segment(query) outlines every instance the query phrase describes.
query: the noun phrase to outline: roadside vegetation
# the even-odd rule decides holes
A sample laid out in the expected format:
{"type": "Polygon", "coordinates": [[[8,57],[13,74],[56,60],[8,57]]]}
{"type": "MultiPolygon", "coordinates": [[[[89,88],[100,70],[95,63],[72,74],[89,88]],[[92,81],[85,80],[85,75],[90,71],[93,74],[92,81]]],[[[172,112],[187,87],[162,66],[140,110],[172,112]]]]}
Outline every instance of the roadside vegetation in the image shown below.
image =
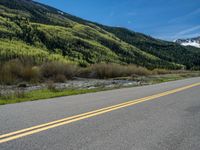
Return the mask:
{"type": "Polygon", "coordinates": [[[33,62],[34,61],[28,60],[24,61],[19,59],[13,59],[0,65],[0,84],[5,85],[9,85],[18,84],[22,82],[35,83],[41,83],[49,81],[58,82],[65,82],[69,80],[73,79],[77,77],[81,78],[85,78],[106,79],[119,77],[138,76],[145,76],[159,74],[165,74],[173,72],[168,70],[162,69],[158,69],[150,70],[143,67],[138,66],[134,65],[129,65],[111,64],[101,63],[97,64],[89,65],[86,67],[81,67],[78,65],[72,63],[68,63],[60,61],[49,61],[45,63],[38,65],[33,62]]]}
{"type": "MultiPolygon", "coordinates": [[[[56,89],[56,88],[53,82],[48,82],[47,88],[42,90],[36,90],[28,92],[26,92],[22,90],[24,88],[20,88],[11,93],[1,94],[0,95],[0,105],[10,104],[14,103],[18,103],[22,102],[39,100],[65,96],[75,95],[82,94],[91,93],[108,90],[117,89],[122,87],[116,87],[112,88],[112,87],[109,88],[101,87],[89,89],[56,89]]],[[[155,84],[165,82],[178,80],[192,77],[196,77],[200,76],[200,72],[196,72],[180,73],[180,72],[177,74],[169,74],[155,75],[139,77],[135,77],[134,80],[140,82],[145,84],[143,85],[151,84],[155,84]]],[[[133,78],[131,77],[124,77],[118,79],[129,80],[133,80],[133,78]]]]}
{"type": "Polygon", "coordinates": [[[76,78],[99,79],[131,80],[136,81],[143,84],[151,84],[164,82],[187,78],[192,77],[200,76],[200,73],[196,71],[172,70],[160,69],[155,69],[151,70],[146,68],[134,65],[130,65],[110,64],[102,63],[90,65],[83,67],[79,65],[70,62],[56,61],[48,61],[41,64],[36,63],[30,59],[25,61],[18,59],[14,59],[0,64],[0,85],[2,86],[17,85],[17,89],[11,92],[7,93],[2,93],[0,90],[0,105],[20,102],[37,100],[63,96],[74,95],[113,89],[121,87],[113,87],[107,88],[100,86],[92,89],[88,88],[84,89],[69,89],[71,88],[63,89],[58,89],[55,87],[55,83],[67,83],[68,80],[76,80],[76,78]],[[45,84],[46,88],[45,89],[37,90],[30,91],[28,92],[24,90],[27,86],[32,84],[36,85],[45,84]]]}

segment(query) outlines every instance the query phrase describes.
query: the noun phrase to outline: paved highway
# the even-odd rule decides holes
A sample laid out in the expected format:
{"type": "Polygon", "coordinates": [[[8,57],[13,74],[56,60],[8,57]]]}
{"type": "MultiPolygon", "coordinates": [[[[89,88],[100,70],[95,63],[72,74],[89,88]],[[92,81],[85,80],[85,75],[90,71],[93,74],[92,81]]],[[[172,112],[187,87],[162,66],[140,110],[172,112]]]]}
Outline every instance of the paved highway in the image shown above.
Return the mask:
{"type": "Polygon", "coordinates": [[[130,88],[80,95],[30,102],[0,106],[0,150],[95,150],[183,150],[200,150],[200,78],[192,78],[183,80],[176,81],[154,85],[130,88]]]}

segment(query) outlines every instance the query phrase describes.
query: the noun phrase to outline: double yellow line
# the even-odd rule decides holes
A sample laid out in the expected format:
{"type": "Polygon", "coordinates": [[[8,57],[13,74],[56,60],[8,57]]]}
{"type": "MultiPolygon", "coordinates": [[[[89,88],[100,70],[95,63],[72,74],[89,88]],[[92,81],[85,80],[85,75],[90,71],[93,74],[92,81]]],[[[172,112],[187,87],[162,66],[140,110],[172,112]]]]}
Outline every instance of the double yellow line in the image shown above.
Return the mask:
{"type": "Polygon", "coordinates": [[[147,101],[148,101],[165,96],[182,91],[193,87],[200,86],[200,83],[195,83],[197,84],[194,84],[179,88],[161,93],[146,97],[134,100],[119,104],[104,108],[89,112],[62,119],[47,123],[20,130],[13,132],[1,135],[0,136],[0,143],[4,143],[10,141],[20,138],[30,135],[47,130],[53,128],[68,124],[74,122],[81,120],[99,115],[116,110],[122,108],[130,106],[147,101]]]}

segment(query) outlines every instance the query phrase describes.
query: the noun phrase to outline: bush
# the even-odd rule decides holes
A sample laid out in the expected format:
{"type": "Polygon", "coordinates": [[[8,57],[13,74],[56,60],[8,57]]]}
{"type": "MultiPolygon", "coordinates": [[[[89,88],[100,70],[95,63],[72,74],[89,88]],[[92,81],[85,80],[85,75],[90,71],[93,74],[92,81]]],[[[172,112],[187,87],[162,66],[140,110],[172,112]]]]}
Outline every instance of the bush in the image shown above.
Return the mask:
{"type": "Polygon", "coordinates": [[[126,71],[124,67],[118,64],[96,64],[92,66],[92,70],[94,71],[94,74],[96,74],[98,78],[113,78],[123,76],[125,76],[126,71]]]}
{"type": "Polygon", "coordinates": [[[24,65],[20,60],[16,59],[17,60],[12,60],[5,63],[6,64],[1,65],[0,74],[0,83],[3,84],[15,84],[19,81],[25,81],[38,82],[38,81],[40,77],[40,72],[38,67],[33,67],[30,65],[24,65]]]}
{"type": "Polygon", "coordinates": [[[24,67],[22,72],[22,76],[23,80],[28,81],[34,82],[38,82],[40,77],[40,72],[38,67],[34,67],[28,66],[29,67],[24,67]]]}
{"type": "Polygon", "coordinates": [[[142,67],[138,67],[134,65],[126,65],[112,64],[108,64],[102,63],[100,64],[95,64],[85,69],[82,69],[81,73],[78,75],[85,77],[95,78],[99,78],[103,79],[108,78],[123,77],[137,75],[150,75],[151,73],[151,71],[147,69],[142,67]]]}
{"type": "Polygon", "coordinates": [[[1,73],[0,80],[1,84],[12,84],[16,83],[16,80],[22,76],[23,66],[23,64],[18,60],[12,60],[7,62],[3,65],[2,66],[0,73],[1,73]]]}
{"type": "Polygon", "coordinates": [[[167,74],[171,73],[171,71],[164,69],[154,69],[153,72],[153,74],[167,74]]]}
{"type": "Polygon", "coordinates": [[[78,73],[77,71],[77,76],[83,78],[95,78],[96,76],[95,72],[93,71],[92,71],[91,67],[86,67],[88,68],[79,68],[78,73]]]}
{"type": "Polygon", "coordinates": [[[67,79],[71,79],[75,77],[75,75],[76,77],[79,71],[79,67],[78,69],[77,65],[71,64],[64,64],[65,70],[64,69],[64,74],[67,79]]]}
{"type": "Polygon", "coordinates": [[[12,60],[4,63],[5,64],[0,64],[0,84],[15,84],[22,81],[33,82],[38,82],[42,80],[42,79],[49,80],[53,80],[56,82],[64,82],[67,80],[65,79],[70,79],[74,78],[77,74],[79,69],[77,66],[78,65],[64,63],[60,62],[49,62],[44,64],[40,66],[32,66],[29,62],[28,64],[24,64],[20,61],[17,58],[16,60],[12,60]]]}
{"type": "Polygon", "coordinates": [[[62,83],[66,81],[66,77],[64,75],[60,74],[59,74],[55,77],[54,81],[57,82],[62,83]]]}
{"type": "Polygon", "coordinates": [[[5,84],[9,85],[14,84],[15,80],[15,79],[9,71],[3,68],[0,73],[1,74],[0,77],[0,84],[5,84]]]}
{"type": "Polygon", "coordinates": [[[151,71],[146,68],[142,67],[138,67],[134,65],[128,65],[126,68],[126,75],[128,76],[132,75],[145,76],[150,75],[153,73],[151,71]]]}
{"type": "Polygon", "coordinates": [[[59,77],[60,79],[62,75],[62,79],[64,79],[64,77],[68,79],[69,79],[73,78],[76,74],[77,70],[77,67],[75,65],[69,64],[58,62],[51,62],[47,63],[41,66],[41,73],[42,77],[49,79],[54,79],[54,80],[59,77]]]}
{"type": "Polygon", "coordinates": [[[61,63],[57,63],[49,62],[50,63],[43,64],[40,69],[42,77],[47,78],[55,78],[55,76],[57,76],[59,74],[64,74],[64,68],[61,68],[61,63]]]}
{"type": "Polygon", "coordinates": [[[139,67],[135,65],[130,65],[110,64],[102,63],[98,64],[94,64],[84,68],[82,67],[78,67],[78,66],[74,64],[70,64],[62,62],[47,62],[40,66],[34,66],[30,63],[26,64],[24,64],[20,61],[17,58],[16,60],[12,60],[0,65],[0,84],[14,84],[25,81],[27,82],[31,82],[33,83],[41,81],[51,80],[55,82],[64,82],[68,79],[72,79],[77,76],[77,77],[92,78],[98,78],[103,79],[121,77],[125,77],[130,76],[134,77],[141,76],[146,76],[154,74],[162,74],[173,73],[173,71],[171,71],[163,69],[159,69],[149,70],[143,67],[139,67]]]}

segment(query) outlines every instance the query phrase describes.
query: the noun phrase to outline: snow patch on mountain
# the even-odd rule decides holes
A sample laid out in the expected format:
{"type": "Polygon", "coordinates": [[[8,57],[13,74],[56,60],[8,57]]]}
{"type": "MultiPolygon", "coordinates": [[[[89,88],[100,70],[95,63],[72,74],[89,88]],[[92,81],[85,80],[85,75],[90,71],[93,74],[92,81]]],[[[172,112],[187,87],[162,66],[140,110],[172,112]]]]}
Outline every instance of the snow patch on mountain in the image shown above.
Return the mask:
{"type": "Polygon", "coordinates": [[[181,44],[179,45],[187,46],[191,46],[195,47],[200,48],[200,37],[195,37],[197,38],[184,39],[180,39],[173,41],[175,42],[181,44]]]}
{"type": "Polygon", "coordinates": [[[186,46],[191,46],[195,47],[200,48],[200,44],[196,42],[188,41],[190,42],[181,43],[181,45],[186,46]]]}

